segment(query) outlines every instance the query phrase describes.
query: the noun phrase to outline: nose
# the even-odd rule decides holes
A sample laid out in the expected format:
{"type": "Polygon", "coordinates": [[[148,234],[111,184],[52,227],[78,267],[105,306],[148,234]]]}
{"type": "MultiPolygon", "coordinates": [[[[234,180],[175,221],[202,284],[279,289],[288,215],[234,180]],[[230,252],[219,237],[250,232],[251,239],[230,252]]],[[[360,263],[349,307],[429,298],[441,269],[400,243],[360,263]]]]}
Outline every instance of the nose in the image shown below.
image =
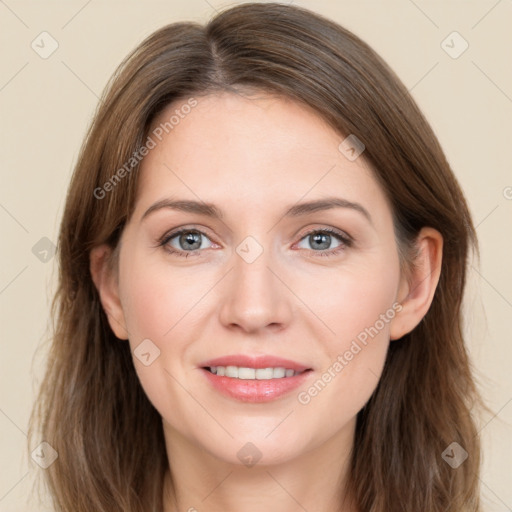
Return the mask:
{"type": "MultiPolygon", "coordinates": [[[[290,323],[293,313],[293,294],[287,287],[284,272],[273,260],[269,250],[265,250],[253,261],[243,253],[243,245],[240,252],[234,252],[232,269],[224,281],[221,292],[220,322],[230,330],[237,329],[247,333],[252,333],[267,329],[270,329],[275,332],[283,329],[290,323]]],[[[252,246],[249,250],[254,251],[256,247],[252,246]]]]}

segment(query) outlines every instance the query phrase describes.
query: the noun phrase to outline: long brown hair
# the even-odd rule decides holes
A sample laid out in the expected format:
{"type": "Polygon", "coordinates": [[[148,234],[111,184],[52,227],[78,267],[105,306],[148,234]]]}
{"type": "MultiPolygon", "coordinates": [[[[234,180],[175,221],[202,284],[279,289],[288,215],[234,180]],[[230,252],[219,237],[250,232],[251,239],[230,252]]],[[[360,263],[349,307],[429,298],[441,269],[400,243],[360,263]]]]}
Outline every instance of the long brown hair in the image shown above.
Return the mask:
{"type": "Polygon", "coordinates": [[[139,170],[137,163],[119,173],[145,143],[151,121],[170,102],[219,91],[239,91],[245,88],[284,95],[311,107],[342,135],[354,134],[365,146],[364,154],[391,203],[399,247],[412,246],[421,227],[435,227],[444,237],[442,271],[430,310],[413,332],[391,343],[382,377],[371,399],[359,413],[348,488],[361,512],[424,511],[480,511],[479,486],[480,442],[473,415],[477,406],[484,406],[478,394],[463,337],[461,311],[469,251],[478,245],[466,201],[434,134],[405,87],[390,68],[369,46],[341,26],[307,9],[277,4],[242,4],[221,12],[204,26],[193,22],[173,23],[154,32],[123,61],[106,88],[83,145],[69,188],[58,242],[59,282],[52,306],[53,330],[46,374],[32,415],[29,440],[31,448],[42,438],[58,452],[58,458],[44,473],[56,510],[77,512],[104,511],[161,511],[164,476],[168,464],[160,415],[148,401],[135,372],[129,345],[117,339],[111,331],[89,271],[89,250],[107,241],[114,249],[133,208],[139,170]],[[442,453],[455,441],[470,455],[458,468],[450,467],[442,453]]]}

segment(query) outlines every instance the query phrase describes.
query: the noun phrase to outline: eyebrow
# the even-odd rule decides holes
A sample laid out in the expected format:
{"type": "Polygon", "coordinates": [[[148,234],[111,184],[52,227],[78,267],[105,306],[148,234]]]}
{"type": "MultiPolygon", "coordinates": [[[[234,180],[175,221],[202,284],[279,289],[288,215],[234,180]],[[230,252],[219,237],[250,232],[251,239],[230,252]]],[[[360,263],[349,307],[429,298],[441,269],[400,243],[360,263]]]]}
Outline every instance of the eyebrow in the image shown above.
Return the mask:
{"type": "MultiPolygon", "coordinates": [[[[297,217],[302,216],[316,212],[337,208],[351,209],[360,213],[373,225],[371,216],[367,209],[360,204],[342,198],[334,197],[328,197],[326,198],[295,204],[288,208],[284,213],[283,217],[297,217]]],[[[223,219],[223,214],[221,210],[213,204],[192,200],[175,200],[166,198],[156,202],[147,209],[141,218],[141,222],[152,213],[162,209],[168,209],[197,214],[217,219],[223,219]]]]}

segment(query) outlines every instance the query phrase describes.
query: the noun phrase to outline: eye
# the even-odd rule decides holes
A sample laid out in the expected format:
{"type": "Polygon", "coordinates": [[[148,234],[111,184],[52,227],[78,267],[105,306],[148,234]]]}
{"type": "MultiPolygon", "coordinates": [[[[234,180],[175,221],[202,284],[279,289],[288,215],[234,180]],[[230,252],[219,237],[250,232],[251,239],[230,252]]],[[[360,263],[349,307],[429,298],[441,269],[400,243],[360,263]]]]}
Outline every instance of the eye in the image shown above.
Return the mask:
{"type": "MultiPolygon", "coordinates": [[[[190,228],[184,228],[177,231],[165,234],[158,242],[158,246],[162,246],[169,253],[180,257],[199,256],[203,249],[209,248],[203,244],[203,240],[210,240],[205,233],[199,230],[190,228]]],[[[311,230],[302,237],[299,243],[309,242],[311,249],[308,250],[315,255],[323,257],[330,256],[334,256],[352,245],[353,239],[348,235],[340,231],[329,228],[311,230]],[[334,249],[329,249],[333,242],[337,240],[338,244],[334,249]]]]}
{"type": "Polygon", "coordinates": [[[324,229],[318,229],[309,231],[301,240],[309,243],[312,248],[310,250],[314,253],[318,253],[314,256],[322,256],[322,257],[335,255],[352,245],[353,240],[347,235],[334,229],[326,228],[324,229]],[[333,249],[329,249],[333,241],[333,240],[338,241],[338,245],[333,249]]]}
{"type": "Polygon", "coordinates": [[[158,245],[164,247],[167,252],[183,257],[187,257],[191,255],[198,255],[202,249],[208,248],[208,246],[203,246],[202,239],[209,239],[204,233],[195,229],[185,228],[163,236],[158,245]]]}

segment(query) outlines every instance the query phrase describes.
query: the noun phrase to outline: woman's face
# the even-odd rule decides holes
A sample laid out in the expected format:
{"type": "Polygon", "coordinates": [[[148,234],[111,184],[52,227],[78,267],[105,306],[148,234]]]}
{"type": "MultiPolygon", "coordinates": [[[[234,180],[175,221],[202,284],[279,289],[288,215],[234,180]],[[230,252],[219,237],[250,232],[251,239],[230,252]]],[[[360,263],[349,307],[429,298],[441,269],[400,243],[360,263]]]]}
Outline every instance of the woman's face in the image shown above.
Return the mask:
{"type": "Polygon", "coordinates": [[[226,462],[271,464],[291,460],[330,441],[347,442],[353,434],[356,416],[371,396],[380,378],[390,339],[390,328],[399,314],[400,269],[390,206],[357,145],[352,152],[344,140],[311,110],[287,99],[265,96],[249,99],[228,92],[197,98],[190,109],[182,102],[169,106],[152,125],[150,148],[142,164],[135,210],[122,235],[119,259],[119,297],[123,316],[118,320],[126,326],[137,372],[145,392],[163,418],[166,440],[181,439],[226,462]],[[324,208],[320,202],[338,200],[339,206],[324,208]]]}

